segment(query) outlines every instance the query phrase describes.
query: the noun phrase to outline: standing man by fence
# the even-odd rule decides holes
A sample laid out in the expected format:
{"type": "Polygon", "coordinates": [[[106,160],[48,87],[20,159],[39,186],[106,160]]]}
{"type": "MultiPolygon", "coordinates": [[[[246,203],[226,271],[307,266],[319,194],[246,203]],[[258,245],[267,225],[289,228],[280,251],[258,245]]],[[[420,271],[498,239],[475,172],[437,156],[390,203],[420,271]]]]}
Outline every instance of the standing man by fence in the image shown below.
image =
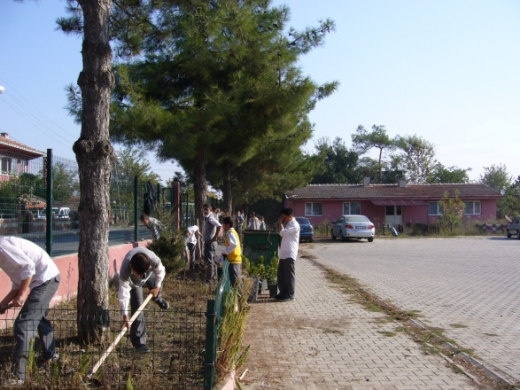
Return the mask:
{"type": "Polygon", "coordinates": [[[52,298],[58,290],[60,278],[58,268],[54,262],[44,250],[30,241],[16,237],[5,236],[0,238],[0,267],[10,278],[12,282],[12,289],[0,303],[0,315],[10,307],[22,307],[19,314],[15,321],[14,327],[15,345],[13,352],[14,373],[19,378],[14,380],[13,385],[23,385],[26,379],[27,361],[31,339],[34,339],[36,332],[38,332],[43,348],[42,360],[57,360],[58,356],[55,352],[55,343],[52,325],[47,318],[49,305],[52,298]],[[30,293],[26,296],[28,289],[30,293]]]}
{"type": "Polygon", "coordinates": [[[282,239],[279,255],[280,261],[279,261],[277,277],[279,293],[275,298],[283,301],[290,301],[294,300],[295,288],[295,261],[297,257],[299,246],[299,238],[300,228],[299,224],[294,217],[292,208],[284,208],[281,212],[278,222],[278,225],[282,239]]]}
{"type": "Polygon", "coordinates": [[[225,247],[223,253],[224,256],[226,256],[229,263],[228,273],[229,273],[231,287],[234,287],[239,282],[242,273],[241,266],[242,261],[240,241],[238,234],[233,227],[233,220],[229,217],[225,217],[223,221],[223,226],[225,237],[225,247]]]}
{"type": "Polygon", "coordinates": [[[216,269],[216,251],[218,246],[217,239],[221,229],[221,225],[212,213],[208,204],[203,204],[203,210],[205,218],[203,238],[204,242],[204,255],[205,265],[209,268],[206,272],[206,282],[210,282],[212,280],[216,280],[217,276],[216,269]]]}

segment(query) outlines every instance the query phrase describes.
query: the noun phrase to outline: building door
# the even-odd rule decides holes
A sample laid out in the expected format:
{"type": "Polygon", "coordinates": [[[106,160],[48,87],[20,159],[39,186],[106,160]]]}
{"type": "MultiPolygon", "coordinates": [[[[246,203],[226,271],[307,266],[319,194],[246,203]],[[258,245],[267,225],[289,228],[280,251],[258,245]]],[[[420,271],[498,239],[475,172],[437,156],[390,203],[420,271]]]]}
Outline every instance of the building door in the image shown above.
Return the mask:
{"type": "Polygon", "coordinates": [[[386,211],[385,214],[385,223],[391,226],[395,226],[402,225],[402,206],[385,206],[386,211]]]}

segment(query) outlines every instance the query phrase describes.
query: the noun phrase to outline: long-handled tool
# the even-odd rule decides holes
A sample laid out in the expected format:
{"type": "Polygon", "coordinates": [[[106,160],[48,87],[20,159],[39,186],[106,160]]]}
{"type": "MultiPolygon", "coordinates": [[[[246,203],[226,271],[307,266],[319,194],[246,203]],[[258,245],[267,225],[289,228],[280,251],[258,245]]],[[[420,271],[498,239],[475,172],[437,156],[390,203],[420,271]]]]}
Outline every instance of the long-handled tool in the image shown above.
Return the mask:
{"type": "Polygon", "coordinates": [[[119,342],[122,338],[138,315],[142,312],[154,295],[150,293],[141,305],[137,310],[132,316],[129,321],[129,325],[121,330],[116,338],[101,357],[92,370],[91,374],[87,375],[90,380],[92,377],[102,365],[108,356],[119,342]]]}

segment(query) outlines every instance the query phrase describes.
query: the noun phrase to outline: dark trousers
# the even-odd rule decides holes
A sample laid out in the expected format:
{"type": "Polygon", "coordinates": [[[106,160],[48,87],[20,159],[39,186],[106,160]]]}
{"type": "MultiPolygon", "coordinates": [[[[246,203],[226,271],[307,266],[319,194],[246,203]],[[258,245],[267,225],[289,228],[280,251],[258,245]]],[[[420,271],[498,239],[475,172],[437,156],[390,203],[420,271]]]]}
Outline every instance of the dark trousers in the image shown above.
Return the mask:
{"type": "Polygon", "coordinates": [[[60,278],[56,276],[38,287],[32,288],[18,316],[15,321],[14,328],[15,346],[13,352],[13,362],[18,375],[19,379],[26,380],[27,358],[29,351],[30,340],[35,338],[36,332],[39,335],[43,349],[42,357],[45,359],[51,359],[55,352],[55,343],[53,330],[51,322],[47,318],[50,301],[58,289],[60,278]]]}
{"type": "Polygon", "coordinates": [[[289,258],[284,259],[280,259],[279,263],[278,268],[277,276],[278,282],[279,295],[284,298],[293,298],[295,293],[295,259],[289,258]]]}
{"type": "Polygon", "coordinates": [[[196,249],[196,245],[192,243],[187,243],[187,246],[189,254],[190,268],[193,269],[195,268],[195,259],[196,249]]]}
{"type": "Polygon", "coordinates": [[[206,274],[206,281],[215,280],[217,279],[217,273],[216,269],[217,269],[215,261],[216,253],[218,244],[215,240],[211,242],[204,242],[204,256],[205,264],[210,266],[206,274]]]}
{"type": "MultiPolygon", "coordinates": [[[[146,326],[143,312],[141,312],[133,322],[130,329],[130,339],[134,347],[138,347],[140,345],[146,344],[147,337],[146,332],[146,326]]],[[[141,305],[144,302],[143,289],[142,287],[131,288],[130,295],[131,315],[133,315],[141,305]]],[[[145,284],[149,290],[155,288],[155,275],[153,272],[145,284]]]]}
{"type": "Polygon", "coordinates": [[[230,280],[230,284],[232,288],[233,287],[237,285],[240,281],[242,270],[241,264],[235,264],[229,263],[228,271],[230,280]]]}

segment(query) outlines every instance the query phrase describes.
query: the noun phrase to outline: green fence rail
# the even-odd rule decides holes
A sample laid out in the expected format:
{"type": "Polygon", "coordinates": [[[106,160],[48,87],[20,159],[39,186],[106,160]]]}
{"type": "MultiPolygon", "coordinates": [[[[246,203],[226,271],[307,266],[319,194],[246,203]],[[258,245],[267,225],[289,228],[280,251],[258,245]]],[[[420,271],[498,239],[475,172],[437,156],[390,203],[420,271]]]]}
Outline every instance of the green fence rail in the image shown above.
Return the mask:
{"type": "Polygon", "coordinates": [[[215,296],[215,300],[208,300],[207,304],[206,319],[206,346],[204,362],[204,390],[212,390],[217,378],[215,368],[215,364],[217,353],[217,349],[219,342],[219,330],[224,314],[224,302],[225,296],[231,289],[228,270],[230,264],[225,260],[222,268],[219,268],[219,280],[215,296]]]}

